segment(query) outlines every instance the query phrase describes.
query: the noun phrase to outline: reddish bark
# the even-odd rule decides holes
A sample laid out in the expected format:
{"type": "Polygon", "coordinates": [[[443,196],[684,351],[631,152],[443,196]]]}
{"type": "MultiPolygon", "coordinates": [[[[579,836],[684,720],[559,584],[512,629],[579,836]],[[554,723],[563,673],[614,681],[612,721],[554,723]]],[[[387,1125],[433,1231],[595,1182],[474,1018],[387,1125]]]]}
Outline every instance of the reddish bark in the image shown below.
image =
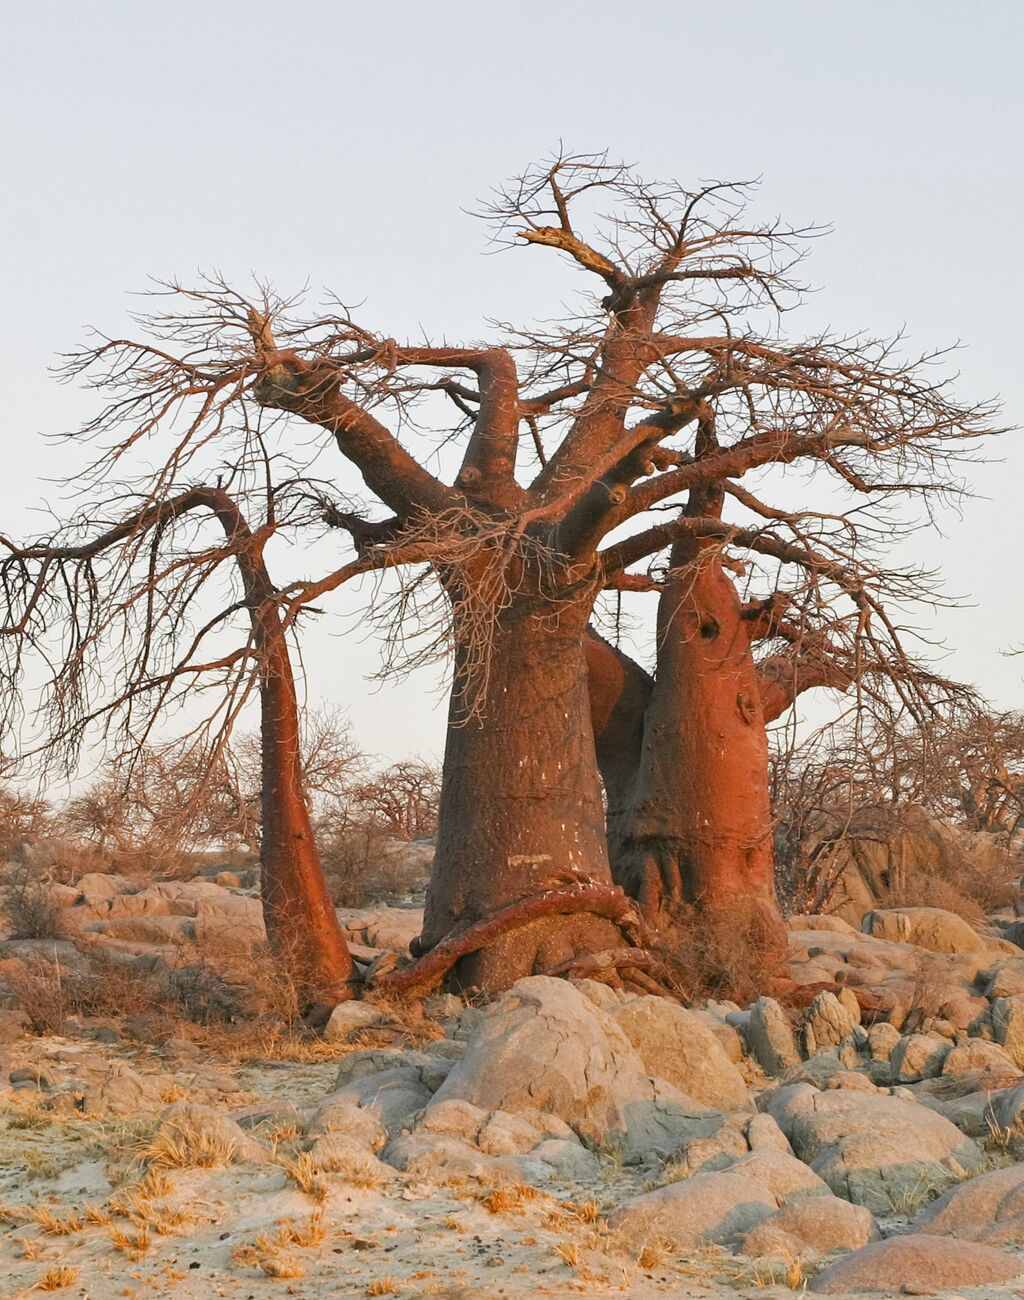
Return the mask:
{"type": "MultiPolygon", "coordinates": [[[[260,546],[254,537],[251,547],[239,550],[237,558],[260,665],[261,742],[261,889],[265,924],[271,949],[288,965],[299,985],[303,999],[311,1006],[330,1006],[352,997],[354,968],[325,880],[306,801],[302,769],[300,720],[294,675],[280,611],[274,601],[275,591],[260,546]]],[[[227,492],[210,492],[211,504],[231,541],[251,536],[247,523],[227,492]]]]}
{"type": "MultiPolygon", "coordinates": [[[[24,548],[9,547],[18,565],[32,558],[44,562],[35,578],[29,580],[29,612],[44,592],[49,565],[74,593],[79,583],[92,595],[97,584],[88,566],[69,577],[62,566],[86,565],[109,549],[152,533],[158,539],[175,521],[198,509],[214,514],[228,542],[221,559],[235,558],[251,629],[251,646],[241,647],[203,670],[246,660],[254,651],[259,661],[262,753],[262,813],[261,876],[265,925],[271,948],[288,965],[309,1005],[332,1005],[352,996],[353,963],[339,925],[325,881],[304,796],[298,703],[284,620],[263,554],[272,526],[253,533],[236,499],[224,489],[198,486],[166,499],[153,498],[146,507],[86,542],[63,546],[48,543],[24,548]]],[[[134,598],[145,597],[147,641],[158,637],[160,629],[154,618],[153,577],[149,570],[134,598]]],[[[186,658],[165,674],[148,679],[149,688],[198,671],[186,658]]],[[[142,687],[133,679],[125,689],[122,701],[132,700],[142,687]]],[[[198,588],[189,586],[186,607],[198,588]]]]}
{"type": "Polygon", "coordinates": [[[642,748],[644,721],[654,684],[653,679],[630,658],[601,637],[592,629],[588,629],[585,644],[590,708],[597,760],[605,790],[609,833],[613,833],[620,820],[628,815],[642,748]]]}
{"type": "MultiPolygon", "coordinates": [[[[658,620],[658,671],[646,718],[643,746],[630,819],[623,821],[611,845],[616,878],[661,928],[670,926],[674,904],[694,904],[707,927],[710,947],[739,954],[746,947],[767,965],[785,954],[785,933],[775,894],[765,721],[751,642],[751,625],[713,541],[690,538],[674,543],[670,567],[677,572],[660,597],[658,620]]],[[[704,492],[692,508],[710,513],[715,505],[704,492]]]]}
{"type": "MultiPolygon", "coordinates": [[[[639,728],[617,707],[614,681],[597,731],[613,805],[612,822],[637,890],[656,911],[665,899],[688,898],[717,916],[729,900],[760,916],[770,949],[779,936],[771,884],[764,717],[747,627],[714,547],[736,545],[812,576],[824,606],[849,599],[862,641],[871,618],[905,661],[881,596],[906,591],[906,579],[863,567],[849,519],[782,511],[738,488],[737,481],[756,468],[808,460],[859,494],[941,487],[944,475],[906,474],[906,466],[948,463],[947,439],[989,431],[986,408],[964,409],[915,366],[890,366],[888,344],[822,339],[784,348],[755,327],[763,308],[786,299],[799,231],[748,221],[732,187],[648,186],[603,157],[561,155],[501,189],[488,212],[498,234],[556,250],[593,278],[597,294],[565,328],[504,332],[504,345],[477,348],[406,346],[339,314],[309,322],[277,300],[248,308],[224,282],[175,292],[186,306],[157,329],[157,346],[110,339],[70,360],[69,374],[99,368],[114,397],[88,430],[118,430],[113,445],[122,456],[183,408],[192,417],[169,465],[185,464],[191,443],[222,436],[229,404],[254,400],[324,428],[392,521],[352,521],[356,545],[394,551],[381,564],[430,564],[442,586],[457,579],[478,594],[477,619],[493,623],[486,716],[467,709],[462,677],[479,667],[480,631],[453,626],[456,666],[435,871],[428,895],[423,940],[428,945],[538,893],[559,873],[578,869],[606,884],[610,876],[587,695],[584,637],[594,589],[676,544],[676,559],[707,559],[663,598],[663,665],[649,706],[631,828],[618,824],[639,728]],[[422,394],[446,393],[471,429],[454,483],[443,481],[419,463],[383,419],[400,420],[422,394]],[[521,559],[544,553],[549,580],[474,587],[471,556],[477,543],[521,559]],[[757,526],[736,527],[703,505],[716,482],[738,492],[757,526]],[[527,484],[516,467],[523,422],[528,426],[541,467],[527,484]],[[616,212],[591,244],[584,237],[599,190],[616,212]],[[671,521],[652,524],[652,514],[686,492],[692,508],[671,521]],[[252,352],[240,354],[237,331],[247,318],[252,352]],[[706,432],[721,414],[728,446],[706,432]],[[705,426],[691,447],[690,426],[705,426]],[[676,636],[673,616],[690,631],[676,636]]],[[[454,975],[464,985],[495,991],[522,974],[616,946],[616,929],[602,917],[541,918],[460,961],[454,975]]],[[[232,463],[246,480],[262,469],[263,447],[246,433],[232,463]]],[[[355,570],[348,565],[316,583],[301,584],[303,602],[327,592],[355,570]]]]}
{"type": "MultiPolygon", "coordinates": [[[[493,913],[542,892],[569,874],[580,874],[600,884],[611,884],[599,778],[594,758],[583,641],[593,593],[586,592],[572,602],[519,595],[499,617],[495,630],[485,717],[467,716],[464,687],[453,690],[444,762],[436,860],[427,899],[421,948],[428,948],[493,913]]],[[[547,970],[579,954],[620,945],[618,927],[602,916],[582,914],[541,918],[496,939],[487,949],[464,956],[453,973],[459,986],[496,991],[531,973],[547,970]]],[[[456,683],[463,652],[457,648],[456,683]]]]}
{"type": "MultiPolygon", "coordinates": [[[[633,907],[632,901],[616,886],[580,883],[541,893],[505,908],[438,943],[410,966],[386,974],[376,982],[375,989],[385,996],[417,994],[421,996],[441,982],[454,965],[463,958],[493,944],[499,938],[520,930],[543,918],[584,914],[590,917],[602,917],[617,923],[623,922],[633,907]]],[[[643,954],[635,953],[636,963],[643,965],[643,954]]],[[[561,965],[572,966],[573,958],[561,965]]]]}

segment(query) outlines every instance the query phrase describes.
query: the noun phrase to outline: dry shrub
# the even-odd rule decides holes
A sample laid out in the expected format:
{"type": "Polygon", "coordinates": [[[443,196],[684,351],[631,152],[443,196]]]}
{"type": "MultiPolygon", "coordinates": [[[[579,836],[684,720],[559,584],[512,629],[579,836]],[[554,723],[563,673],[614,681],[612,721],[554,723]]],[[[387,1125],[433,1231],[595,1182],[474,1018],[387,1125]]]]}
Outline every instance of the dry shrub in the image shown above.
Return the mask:
{"type": "Polygon", "coordinates": [[[412,865],[395,850],[395,840],[389,831],[373,822],[321,827],[319,834],[322,864],[334,904],[339,907],[359,907],[395,902],[424,889],[428,874],[412,865]]]}
{"type": "Polygon", "coordinates": [[[86,951],[80,954],[82,960],[74,965],[66,965],[55,955],[53,959],[39,957],[25,962],[4,977],[34,1032],[40,1035],[58,1033],[66,1020],[73,1016],[112,1016],[168,1014],[166,986],[160,979],[102,953],[86,951]]]}
{"type": "Polygon", "coordinates": [[[52,882],[35,866],[27,862],[12,864],[5,874],[0,891],[0,910],[12,939],[59,939],[65,936],[66,930],[63,911],[52,889],[52,882]]]}
{"type": "Polygon", "coordinates": [[[526,1204],[538,1199],[543,1195],[538,1189],[526,1184],[501,1185],[484,1196],[481,1203],[492,1213],[497,1214],[520,1209],[526,1204]]]}
{"type": "Polygon", "coordinates": [[[663,981],[670,990],[692,1001],[727,998],[745,1006],[769,987],[776,972],[773,958],[767,955],[765,944],[758,942],[756,918],[748,907],[739,904],[731,913],[718,916],[713,926],[693,904],[677,903],[672,906],[671,924],[664,932],[665,952],[661,953],[669,978],[663,981]]]}
{"type": "Polygon", "coordinates": [[[973,925],[984,924],[987,914],[1016,902],[1021,894],[1017,882],[1024,864],[1019,854],[1008,854],[1003,862],[980,866],[965,858],[944,865],[942,871],[919,870],[900,873],[891,881],[881,904],[891,906],[924,906],[937,907],[955,913],[973,925]]]}
{"type": "Polygon", "coordinates": [[[951,880],[935,875],[917,872],[909,874],[897,887],[891,888],[883,901],[886,905],[911,907],[922,906],[939,908],[956,914],[973,925],[983,924],[985,920],[985,909],[976,898],[964,893],[961,888],[951,880]]]}

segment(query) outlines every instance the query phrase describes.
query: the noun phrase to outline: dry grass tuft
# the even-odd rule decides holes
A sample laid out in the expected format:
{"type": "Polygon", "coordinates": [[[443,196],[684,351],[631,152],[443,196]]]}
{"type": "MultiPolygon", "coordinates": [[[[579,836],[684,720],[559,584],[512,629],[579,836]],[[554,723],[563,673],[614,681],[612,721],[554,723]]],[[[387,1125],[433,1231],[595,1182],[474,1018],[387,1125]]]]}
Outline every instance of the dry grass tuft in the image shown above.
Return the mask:
{"type": "Polygon", "coordinates": [[[365,1292],[366,1296],[371,1297],[399,1294],[401,1284],[392,1276],[388,1275],[370,1283],[367,1287],[365,1292]]]}
{"type": "Polygon", "coordinates": [[[657,1237],[649,1240],[644,1243],[637,1257],[637,1265],[644,1270],[649,1270],[657,1268],[663,1264],[669,1255],[669,1245],[664,1238],[657,1237]]]}
{"type": "Polygon", "coordinates": [[[326,1236],[326,1227],[324,1211],[319,1206],[303,1223],[296,1223],[289,1219],[280,1224],[278,1230],[278,1238],[281,1244],[291,1244],[303,1247],[311,1247],[321,1244],[326,1236]]]}
{"type": "Polygon", "coordinates": [[[55,1291],[75,1285],[81,1273],[80,1268],[60,1264],[47,1270],[36,1285],[37,1289],[43,1291],[55,1291]]]}
{"type": "Polygon", "coordinates": [[[302,1224],[290,1219],[281,1221],[274,1232],[264,1231],[258,1234],[253,1244],[236,1247],[231,1256],[237,1266],[259,1268],[266,1276],[281,1279],[294,1279],[305,1275],[305,1265],[288,1249],[295,1246],[307,1248],[321,1245],[327,1235],[323,1209],[318,1209],[302,1224]]]}
{"type": "Polygon", "coordinates": [[[600,1221],[602,1212],[600,1204],[591,1198],[580,1202],[564,1202],[561,1208],[566,1212],[584,1224],[594,1224],[600,1221]]]}
{"type": "Polygon", "coordinates": [[[329,1182],[318,1168],[309,1153],[303,1153],[294,1158],[279,1157],[278,1164],[303,1193],[309,1196],[318,1203],[324,1202],[330,1194],[331,1187],[329,1182]]]}
{"type": "Polygon", "coordinates": [[[563,1263],[574,1270],[579,1267],[580,1255],[578,1243],[567,1241],[554,1244],[551,1248],[553,1254],[563,1263]]]}
{"type": "Polygon", "coordinates": [[[113,1225],[108,1228],[108,1234],[113,1246],[133,1260],[141,1259],[152,1246],[149,1224],[143,1224],[134,1232],[126,1232],[113,1225]]]}
{"type": "Polygon", "coordinates": [[[481,1198],[481,1204],[492,1213],[502,1213],[522,1208],[525,1203],[539,1199],[543,1195],[537,1188],[524,1184],[503,1185],[494,1189],[481,1198]]]}
{"type": "Polygon", "coordinates": [[[182,1116],[159,1128],[137,1151],[137,1157],[150,1166],[183,1169],[224,1167],[232,1163],[236,1147],[234,1140],[215,1132],[193,1126],[182,1116]]]}
{"type": "Polygon", "coordinates": [[[35,1224],[43,1234],[51,1236],[67,1236],[79,1232],[85,1226],[82,1219],[74,1212],[62,1217],[55,1216],[47,1206],[34,1206],[26,1209],[22,1222],[35,1224]]]}

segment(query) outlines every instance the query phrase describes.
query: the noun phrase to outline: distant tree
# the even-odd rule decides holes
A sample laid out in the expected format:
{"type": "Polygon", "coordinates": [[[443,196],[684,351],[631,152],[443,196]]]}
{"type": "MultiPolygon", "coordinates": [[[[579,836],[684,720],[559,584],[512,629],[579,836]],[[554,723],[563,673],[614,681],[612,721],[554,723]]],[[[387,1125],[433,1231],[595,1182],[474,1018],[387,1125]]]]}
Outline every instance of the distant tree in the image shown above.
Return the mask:
{"type": "Polygon", "coordinates": [[[414,759],[399,761],[379,771],[369,780],[358,784],[351,790],[352,798],[361,815],[375,822],[396,837],[409,840],[430,836],[436,833],[442,773],[437,765],[414,759]]]}

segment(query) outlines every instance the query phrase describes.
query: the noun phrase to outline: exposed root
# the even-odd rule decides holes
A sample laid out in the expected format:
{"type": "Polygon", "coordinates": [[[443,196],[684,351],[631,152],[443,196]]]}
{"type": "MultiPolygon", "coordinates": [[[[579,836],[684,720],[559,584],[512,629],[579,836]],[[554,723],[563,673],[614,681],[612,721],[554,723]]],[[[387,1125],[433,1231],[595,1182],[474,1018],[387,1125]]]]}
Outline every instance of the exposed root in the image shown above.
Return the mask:
{"type": "Polygon", "coordinates": [[[577,956],[552,968],[545,973],[550,975],[578,979],[588,978],[631,985],[640,991],[687,1002],[685,992],[673,986],[675,982],[665,962],[654,953],[638,948],[627,947],[577,956]]]}
{"type": "Polygon", "coordinates": [[[616,922],[626,931],[639,931],[641,923],[633,910],[633,902],[618,886],[587,882],[550,890],[521,900],[478,921],[460,933],[448,937],[407,967],[380,975],[374,986],[375,991],[386,996],[424,996],[439,984],[460,959],[489,945],[501,936],[523,927],[540,918],[562,914],[589,914],[616,922]]]}

